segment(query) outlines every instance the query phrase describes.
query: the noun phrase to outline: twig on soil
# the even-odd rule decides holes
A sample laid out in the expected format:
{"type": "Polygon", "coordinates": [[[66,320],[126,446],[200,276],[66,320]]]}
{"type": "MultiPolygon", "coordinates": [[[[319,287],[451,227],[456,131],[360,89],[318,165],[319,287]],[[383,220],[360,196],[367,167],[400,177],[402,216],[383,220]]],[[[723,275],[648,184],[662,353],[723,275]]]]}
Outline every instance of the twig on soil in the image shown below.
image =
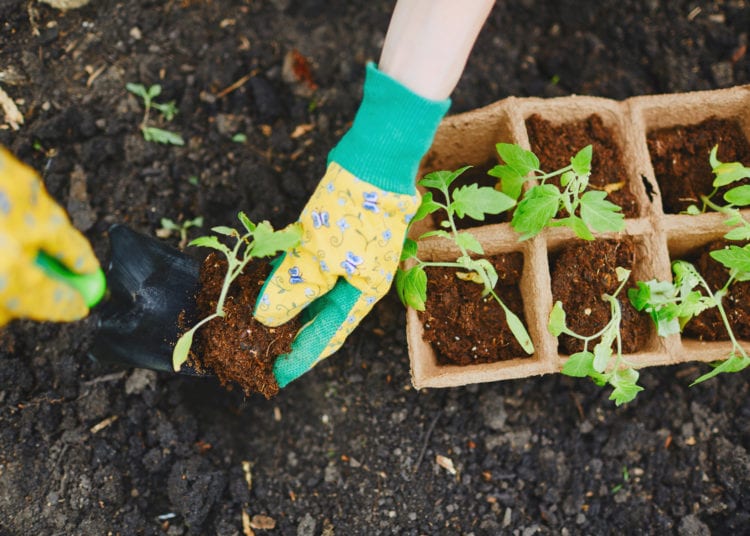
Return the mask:
{"type": "Polygon", "coordinates": [[[119,415],[113,415],[103,420],[92,427],[91,426],[90,433],[95,434],[107,427],[119,419],[119,415]]]}
{"type": "Polygon", "coordinates": [[[440,410],[433,419],[426,433],[420,453],[412,473],[417,473],[418,470],[423,460],[428,444],[430,438],[438,420],[442,413],[442,410],[440,410]]]}
{"type": "Polygon", "coordinates": [[[126,374],[126,371],[121,371],[96,377],[83,383],[84,386],[88,386],[100,383],[114,381],[118,381],[124,378],[126,374]]]}
{"type": "Polygon", "coordinates": [[[249,73],[245,75],[222,90],[218,93],[216,95],[217,98],[222,98],[234,91],[238,89],[259,72],[259,69],[255,69],[249,73]]]}

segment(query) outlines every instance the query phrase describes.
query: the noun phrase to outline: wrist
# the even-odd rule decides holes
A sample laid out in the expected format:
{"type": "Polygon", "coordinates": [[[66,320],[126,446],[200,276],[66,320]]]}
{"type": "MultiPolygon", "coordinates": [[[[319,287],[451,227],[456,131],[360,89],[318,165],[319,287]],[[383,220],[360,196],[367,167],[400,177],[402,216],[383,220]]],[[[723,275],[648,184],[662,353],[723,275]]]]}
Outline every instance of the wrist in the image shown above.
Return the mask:
{"type": "Polygon", "coordinates": [[[351,128],[328,156],[329,163],[334,161],[358,178],[384,190],[404,194],[413,194],[415,190],[415,177],[421,160],[431,145],[438,126],[450,106],[450,100],[431,100],[418,95],[396,80],[378,70],[373,63],[368,63],[367,68],[363,99],[351,128]]]}

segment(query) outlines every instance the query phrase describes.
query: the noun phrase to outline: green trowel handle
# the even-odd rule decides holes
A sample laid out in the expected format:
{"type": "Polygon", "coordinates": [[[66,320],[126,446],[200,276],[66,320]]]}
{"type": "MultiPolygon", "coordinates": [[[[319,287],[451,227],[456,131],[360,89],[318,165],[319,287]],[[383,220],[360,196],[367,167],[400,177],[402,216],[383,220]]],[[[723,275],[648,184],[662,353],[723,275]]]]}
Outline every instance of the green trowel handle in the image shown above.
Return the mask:
{"type": "Polygon", "coordinates": [[[86,305],[90,308],[97,304],[102,298],[106,290],[106,281],[103,271],[98,268],[96,272],[89,274],[79,274],[71,271],[58,260],[41,251],[37,255],[35,262],[49,277],[65,283],[77,291],[84,298],[86,305]]]}

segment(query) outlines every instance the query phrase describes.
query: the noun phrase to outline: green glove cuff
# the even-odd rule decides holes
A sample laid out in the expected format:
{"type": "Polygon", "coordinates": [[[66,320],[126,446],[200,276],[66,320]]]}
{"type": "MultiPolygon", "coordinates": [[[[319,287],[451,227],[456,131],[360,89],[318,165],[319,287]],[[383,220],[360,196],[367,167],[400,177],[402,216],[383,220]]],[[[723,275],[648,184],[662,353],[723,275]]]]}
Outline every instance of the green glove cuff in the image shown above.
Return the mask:
{"type": "Polygon", "coordinates": [[[379,71],[373,63],[368,63],[366,73],[363,98],[352,126],[328,156],[328,162],[335,162],[357,177],[386,191],[411,195],[415,194],[415,177],[421,160],[431,145],[438,126],[450,106],[450,99],[434,101],[419,96],[394,79],[379,71]]]}

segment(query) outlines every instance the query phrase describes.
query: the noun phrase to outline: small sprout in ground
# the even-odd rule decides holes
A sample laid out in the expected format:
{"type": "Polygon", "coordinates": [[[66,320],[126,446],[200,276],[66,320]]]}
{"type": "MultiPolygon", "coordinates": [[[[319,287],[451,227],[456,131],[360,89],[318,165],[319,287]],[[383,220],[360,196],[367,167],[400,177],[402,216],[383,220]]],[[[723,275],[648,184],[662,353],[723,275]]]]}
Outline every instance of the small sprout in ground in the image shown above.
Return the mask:
{"type": "Polygon", "coordinates": [[[168,238],[173,232],[177,232],[180,235],[179,248],[184,249],[187,244],[187,238],[188,230],[192,227],[202,227],[203,223],[203,217],[199,216],[191,220],[186,220],[179,224],[168,218],[163,218],[160,220],[161,228],[157,229],[156,234],[159,238],[168,238]]]}
{"type": "Polygon", "coordinates": [[[701,195],[702,209],[695,205],[690,205],[685,212],[692,215],[702,214],[709,208],[728,216],[725,224],[734,227],[723,236],[728,240],[750,240],[750,222],[741,214],[740,209],[750,206],[750,184],[742,184],[735,186],[724,193],[723,198],[729,204],[721,205],[713,199],[721,187],[727,186],[750,178],[750,168],[738,162],[724,163],[717,158],[718,144],[712,148],[709,158],[712,171],[715,176],[713,183],[714,190],[708,195],[701,195]]]}
{"type": "Polygon", "coordinates": [[[467,170],[468,166],[455,171],[438,171],[429,174],[419,181],[420,185],[442,194],[443,202],[435,200],[431,190],[423,194],[421,204],[412,220],[412,224],[441,209],[445,210],[448,218],[440,223],[440,229],[424,233],[420,238],[438,236],[452,241],[461,253],[455,261],[438,262],[421,260],[418,256],[417,243],[409,238],[405,242],[401,260],[413,259],[416,264],[407,270],[398,270],[396,278],[397,293],[404,304],[420,311],[424,310],[427,297],[427,277],[425,267],[449,267],[461,270],[456,275],[461,279],[471,281],[484,286],[484,296],[491,295],[504,311],[508,327],[524,350],[530,355],[535,351],[530,337],[520,318],[508,308],[494,290],[499,277],[494,267],[487,259],[473,257],[484,254],[482,246],[472,234],[466,231],[458,232],[454,218],[467,216],[482,222],[486,214],[498,214],[515,206],[515,201],[507,195],[490,187],[479,187],[476,183],[449,190],[451,183],[467,170]]]}
{"type": "Polygon", "coordinates": [[[516,201],[521,196],[525,181],[536,180],[537,184],[526,191],[514,212],[511,222],[512,229],[521,234],[521,241],[534,237],[546,227],[569,226],[581,239],[594,240],[593,232],[621,231],[625,228],[624,217],[619,206],[605,199],[608,193],[600,190],[587,190],[591,170],[592,146],[588,145],[571,158],[571,164],[556,171],[546,173],[540,169],[540,161],[534,153],[514,144],[500,143],[496,146],[499,155],[505,163],[494,167],[487,173],[499,178],[501,191],[516,201]],[[549,178],[560,176],[560,187],[546,182],[549,178]],[[567,211],[567,216],[555,219],[560,211],[567,211]]]}
{"type": "Polygon", "coordinates": [[[189,245],[210,248],[222,253],[228,262],[227,271],[217,303],[215,312],[202,319],[180,337],[174,347],[172,357],[174,370],[179,371],[182,365],[187,361],[194,335],[201,326],[216,318],[225,316],[224,306],[231,284],[242,272],[249,262],[255,258],[266,257],[295,247],[299,244],[302,234],[300,224],[293,224],[276,232],[267,220],[256,225],[241,211],[238,216],[243,228],[242,232],[227,226],[219,226],[211,229],[214,233],[236,240],[231,248],[221,242],[217,236],[202,236],[191,241],[189,245]]]}
{"type": "Polygon", "coordinates": [[[722,304],[722,299],[728,292],[731,285],[736,281],[750,281],[750,243],[741,248],[733,245],[710,253],[711,257],[725,266],[729,271],[729,278],[722,288],[713,292],[706,281],[691,263],[679,260],[672,264],[674,283],[653,280],[646,282],[637,282],[638,287],[629,291],[630,301],[637,310],[648,312],[657,326],[658,334],[662,336],[681,332],[689,320],[708,309],[716,307],[732,344],[732,348],[726,360],[712,364],[714,369],[695,380],[691,385],[702,382],[724,372],[739,372],[750,365],[750,356],[737,340],[722,304]]]}
{"type": "Polygon", "coordinates": [[[199,180],[198,176],[194,175],[191,175],[188,179],[188,183],[192,185],[193,186],[198,186],[199,184],[199,180]]]}
{"type": "Polygon", "coordinates": [[[237,133],[233,135],[231,139],[233,142],[242,144],[246,142],[247,138],[246,134],[242,133],[237,133]]]}
{"type": "Polygon", "coordinates": [[[182,146],[185,142],[179,133],[174,132],[162,129],[149,125],[149,117],[151,109],[157,110],[166,122],[170,122],[178,112],[174,100],[167,103],[158,103],[153,100],[160,95],[162,88],[158,83],[147,88],[143,84],[126,83],[126,89],[143,100],[144,112],[143,118],[139,126],[145,140],[152,142],[182,146]]]}
{"type": "Polygon", "coordinates": [[[574,377],[590,377],[598,386],[611,385],[614,389],[610,396],[617,406],[632,401],[643,388],[637,384],[639,373],[623,358],[620,328],[622,317],[621,305],[617,297],[630,277],[630,271],[619,266],[616,270],[620,284],[613,295],[603,294],[602,299],[610,304],[611,317],[609,322],[599,331],[590,336],[579,335],[566,326],[566,315],[561,302],[556,302],[551,312],[548,327],[550,333],[556,337],[565,334],[582,341],[584,345],[582,351],[572,354],[563,366],[562,373],[574,377]],[[589,351],[589,344],[599,337],[600,341],[589,351]]]}

